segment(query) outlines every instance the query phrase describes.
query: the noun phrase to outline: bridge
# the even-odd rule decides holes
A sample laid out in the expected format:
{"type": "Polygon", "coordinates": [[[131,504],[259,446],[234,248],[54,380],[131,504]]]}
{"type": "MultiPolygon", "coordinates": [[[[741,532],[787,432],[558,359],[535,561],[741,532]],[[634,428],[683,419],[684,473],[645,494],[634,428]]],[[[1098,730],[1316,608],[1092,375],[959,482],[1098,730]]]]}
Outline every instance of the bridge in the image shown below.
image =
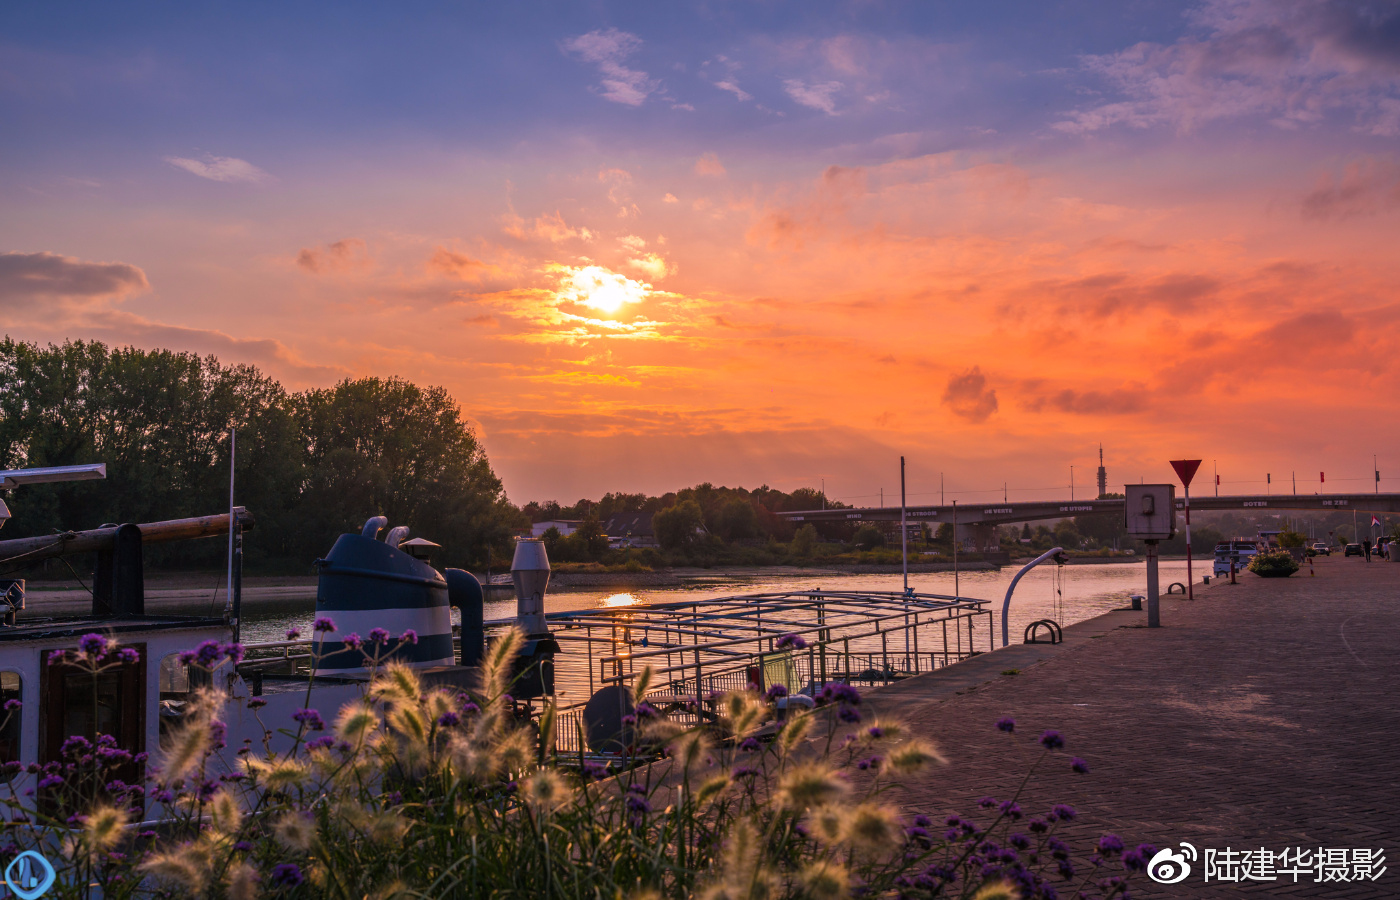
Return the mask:
{"type": "MultiPolygon", "coordinates": [[[[1079,501],[1042,501],[920,506],[908,506],[904,512],[908,522],[965,525],[997,525],[1091,515],[1124,515],[1124,501],[1120,499],[1095,499],[1079,501]]],[[[1197,511],[1241,510],[1246,511],[1354,511],[1367,514],[1400,512],[1400,493],[1339,493],[1331,494],[1234,495],[1193,497],[1190,505],[1197,511]]],[[[897,507],[827,509],[781,512],[776,514],[792,522],[899,522],[902,511],[897,507]]],[[[1178,494],[1176,503],[1178,510],[1184,509],[1184,498],[1178,494]]]]}

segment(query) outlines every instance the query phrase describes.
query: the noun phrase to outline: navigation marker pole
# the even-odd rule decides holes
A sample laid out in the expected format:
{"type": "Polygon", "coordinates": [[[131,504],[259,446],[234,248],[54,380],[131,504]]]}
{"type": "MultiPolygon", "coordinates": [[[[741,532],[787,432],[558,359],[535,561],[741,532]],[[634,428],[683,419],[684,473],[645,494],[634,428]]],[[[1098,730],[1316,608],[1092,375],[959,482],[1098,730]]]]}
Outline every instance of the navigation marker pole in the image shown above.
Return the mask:
{"type": "Polygon", "coordinates": [[[901,542],[903,573],[903,588],[906,595],[910,592],[908,580],[907,535],[905,476],[905,457],[901,455],[901,542]]]}
{"type": "Polygon", "coordinates": [[[231,427],[230,432],[229,512],[228,555],[225,619],[230,624],[236,624],[231,621],[233,613],[234,530],[235,524],[234,499],[235,476],[236,438],[236,428],[231,427]]]}
{"type": "Polygon", "coordinates": [[[1185,527],[1187,547],[1187,559],[1188,569],[1187,592],[1188,600],[1194,600],[1192,569],[1192,557],[1190,519],[1190,501],[1189,486],[1194,475],[1201,464],[1202,460],[1175,460],[1170,463],[1184,484],[1185,492],[1185,527]]]}

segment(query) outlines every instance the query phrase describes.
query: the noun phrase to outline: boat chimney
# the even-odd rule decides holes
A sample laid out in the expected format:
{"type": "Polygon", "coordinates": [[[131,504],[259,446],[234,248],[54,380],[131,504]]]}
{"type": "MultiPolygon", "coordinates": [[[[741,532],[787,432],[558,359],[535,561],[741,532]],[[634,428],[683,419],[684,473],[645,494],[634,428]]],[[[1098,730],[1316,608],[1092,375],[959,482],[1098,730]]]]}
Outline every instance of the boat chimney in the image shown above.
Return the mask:
{"type": "Polygon", "coordinates": [[[544,616],[544,597],[550,576],[550,567],[543,541],[529,539],[517,541],[511,571],[517,598],[517,623],[528,637],[548,634],[544,616]]]}

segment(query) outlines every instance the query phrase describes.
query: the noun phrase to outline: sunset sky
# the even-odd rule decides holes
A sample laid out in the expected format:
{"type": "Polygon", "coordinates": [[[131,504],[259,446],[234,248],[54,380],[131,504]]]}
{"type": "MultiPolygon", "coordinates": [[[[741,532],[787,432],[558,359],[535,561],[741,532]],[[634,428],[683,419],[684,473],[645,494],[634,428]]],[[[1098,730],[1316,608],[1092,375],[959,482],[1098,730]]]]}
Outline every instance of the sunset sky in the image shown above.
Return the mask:
{"type": "Polygon", "coordinates": [[[649,3],[9,3],[0,8],[0,332],[42,342],[81,338],[194,351],[258,365],[294,390],[370,374],[447,386],[476,424],[513,501],[578,499],[612,490],[660,492],[704,481],[788,489],[821,483],[848,503],[898,502],[898,455],[908,456],[911,502],[936,502],[942,472],[950,499],[1067,497],[1071,464],[1080,495],[1089,494],[1102,440],[1113,484],[1171,479],[1168,458],[1217,459],[1224,492],[1260,492],[1296,471],[1300,490],[1371,490],[1371,454],[1379,454],[1383,490],[1400,490],[1400,6],[1393,2],[761,2],[649,3]]]}

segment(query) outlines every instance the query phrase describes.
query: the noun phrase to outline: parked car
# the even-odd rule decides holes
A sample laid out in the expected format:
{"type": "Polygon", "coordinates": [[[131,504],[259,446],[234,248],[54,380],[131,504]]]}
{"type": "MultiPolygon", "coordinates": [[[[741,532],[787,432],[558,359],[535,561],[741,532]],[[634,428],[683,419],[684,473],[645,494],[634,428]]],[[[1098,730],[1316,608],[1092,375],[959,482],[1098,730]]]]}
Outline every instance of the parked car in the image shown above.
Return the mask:
{"type": "Polygon", "coordinates": [[[1330,556],[1331,550],[1329,545],[1324,542],[1317,542],[1312,545],[1311,549],[1318,555],[1330,556]]]}
{"type": "Polygon", "coordinates": [[[1356,556],[1363,556],[1364,552],[1360,544],[1356,543],[1350,543],[1345,546],[1344,555],[1345,557],[1356,556]]]}

